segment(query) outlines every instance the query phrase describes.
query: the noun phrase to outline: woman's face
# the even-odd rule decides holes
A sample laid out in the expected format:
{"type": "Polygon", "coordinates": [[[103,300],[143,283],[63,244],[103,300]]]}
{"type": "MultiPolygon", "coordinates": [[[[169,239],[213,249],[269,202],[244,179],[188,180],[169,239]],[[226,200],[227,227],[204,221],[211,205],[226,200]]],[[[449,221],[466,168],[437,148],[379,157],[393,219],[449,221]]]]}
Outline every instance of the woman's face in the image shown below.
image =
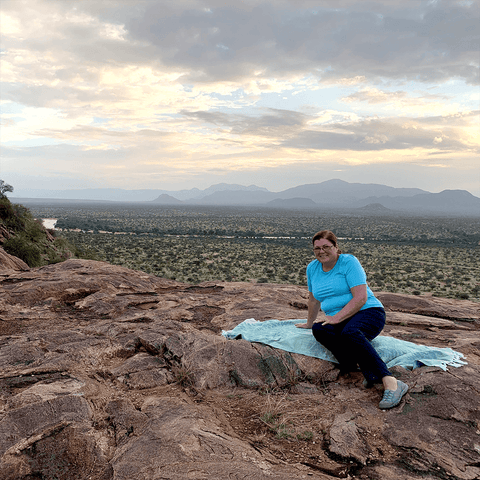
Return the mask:
{"type": "Polygon", "coordinates": [[[338,257],[338,249],[327,239],[316,239],[313,245],[314,249],[314,254],[317,260],[323,264],[333,264],[337,261],[338,257]]]}

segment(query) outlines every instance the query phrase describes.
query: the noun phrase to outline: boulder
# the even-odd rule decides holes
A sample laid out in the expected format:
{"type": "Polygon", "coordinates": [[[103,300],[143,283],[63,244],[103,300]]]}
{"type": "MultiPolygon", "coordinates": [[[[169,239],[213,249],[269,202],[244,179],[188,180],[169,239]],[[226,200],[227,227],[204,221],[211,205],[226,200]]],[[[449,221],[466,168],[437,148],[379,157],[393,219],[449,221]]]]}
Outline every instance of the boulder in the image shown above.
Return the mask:
{"type": "Polygon", "coordinates": [[[10,272],[15,271],[28,271],[30,268],[25,262],[18,258],[5,252],[5,250],[0,246],[0,276],[10,272]]]}

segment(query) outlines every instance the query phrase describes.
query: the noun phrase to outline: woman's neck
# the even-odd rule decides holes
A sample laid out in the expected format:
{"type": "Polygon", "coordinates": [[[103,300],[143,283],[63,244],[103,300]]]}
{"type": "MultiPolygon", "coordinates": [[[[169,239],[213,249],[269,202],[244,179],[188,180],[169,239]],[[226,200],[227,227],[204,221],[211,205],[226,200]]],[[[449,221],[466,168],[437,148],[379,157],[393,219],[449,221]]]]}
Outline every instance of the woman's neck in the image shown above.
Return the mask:
{"type": "Polygon", "coordinates": [[[339,256],[338,256],[333,260],[322,264],[322,270],[326,273],[332,270],[335,266],[338,260],[339,256]]]}

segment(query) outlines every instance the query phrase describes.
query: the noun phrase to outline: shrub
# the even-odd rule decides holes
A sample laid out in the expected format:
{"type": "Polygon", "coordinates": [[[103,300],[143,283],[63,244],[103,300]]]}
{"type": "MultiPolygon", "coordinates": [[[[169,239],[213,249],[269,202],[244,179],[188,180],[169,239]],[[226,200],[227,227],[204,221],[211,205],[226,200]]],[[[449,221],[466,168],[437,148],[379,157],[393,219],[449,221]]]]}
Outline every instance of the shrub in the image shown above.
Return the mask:
{"type": "Polygon", "coordinates": [[[29,238],[33,242],[39,242],[46,237],[46,231],[41,222],[36,220],[31,217],[30,219],[31,213],[27,218],[26,226],[25,231],[29,238]]]}
{"type": "Polygon", "coordinates": [[[25,228],[25,223],[23,219],[20,211],[12,204],[8,198],[4,197],[0,199],[0,220],[6,227],[11,229],[18,230],[25,228]]]}
{"type": "Polygon", "coordinates": [[[37,245],[28,240],[24,234],[18,234],[4,242],[3,247],[6,252],[21,259],[31,267],[37,267],[42,265],[41,252],[37,245]]]}
{"type": "Polygon", "coordinates": [[[52,239],[40,220],[35,219],[30,210],[22,205],[16,204],[12,204],[8,198],[4,197],[0,199],[0,222],[8,231],[11,237],[3,243],[3,247],[6,252],[21,259],[31,267],[38,267],[48,264],[61,262],[75,255],[75,248],[67,240],[60,238],[52,239]]]}

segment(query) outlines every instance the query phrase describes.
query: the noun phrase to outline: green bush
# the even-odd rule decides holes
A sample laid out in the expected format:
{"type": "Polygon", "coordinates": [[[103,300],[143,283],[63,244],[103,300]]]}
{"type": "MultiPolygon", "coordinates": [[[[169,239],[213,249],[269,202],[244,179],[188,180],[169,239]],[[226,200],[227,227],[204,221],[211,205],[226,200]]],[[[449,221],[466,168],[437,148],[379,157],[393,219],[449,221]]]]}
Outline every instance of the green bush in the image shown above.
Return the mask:
{"type": "Polygon", "coordinates": [[[4,198],[0,198],[0,222],[8,229],[20,230],[25,228],[25,223],[23,217],[22,212],[13,205],[7,197],[2,197],[4,198]]]}
{"type": "Polygon", "coordinates": [[[27,222],[27,226],[26,230],[31,241],[34,242],[39,242],[45,239],[46,235],[46,230],[43,226],[41,222],[36,220],[32,218],[27,222]]]}
{"type": "Polygon", "coordinates": [[[29,265],[31,267],[37,267],[42,265],[42,261],[41,252],[38,246],[27,239],[25,235],[21,233],[5,241],[3,245],[4,250],[11,255],[19,258],[29,265]]]}
{"type": "Polygon", "coordinates": [[[64,238],[53,238],[48,233],[40,220],[35,219],[30,210],[22,205],[16,204],[12,204],[8,198],[4,197],[0,199],[0,222],[12,236],[3,243],[3,247],[6,252],[21,259],[31,267],[37,267],[49,264],[61,262],[75,256],[75,248],[64,238]]]}

